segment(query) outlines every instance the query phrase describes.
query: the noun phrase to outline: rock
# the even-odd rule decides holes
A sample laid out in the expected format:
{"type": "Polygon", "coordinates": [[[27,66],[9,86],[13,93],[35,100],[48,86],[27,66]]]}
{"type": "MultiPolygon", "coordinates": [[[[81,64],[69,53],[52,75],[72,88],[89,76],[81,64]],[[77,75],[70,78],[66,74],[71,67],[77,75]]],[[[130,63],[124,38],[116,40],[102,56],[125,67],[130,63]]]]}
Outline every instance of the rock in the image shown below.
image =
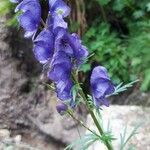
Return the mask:
{"type": "Polygon", "coordinates": [[[144,93],[139,89],[139,85],[137,83],[137,88],[135,84],[134,86],[123,93],[121,93],[121,94],[110,97],[110,101],[112,104],[123,105],[129,105],[133,106],[134,105],[148,107],[150,106],[150,93],[149,91],[145,93],[144,93]]]}
{"type": "Polygon", "coordinates": [[[17,136],[13,137],[15,143],[17,144],[21,142],[21,137],[22,139],[21,135],[15,135],[17,136]]]}
{"type": "MultiPolygon", "coordinates": [[[[56,105],[56,97],[53,98],[51,97],[52,98],[48,105],[47,103],[47,108],[43,110],[43,108],[39,108],[39,110],[37,110],[41,112],[41,115],[39,112],[39,114],[35,119],[32,115],[28,116],[30,120],[34,123],[37,128],[46,135],[50,136],[51,137],[57,141],[59,141],[65,144],[68,144],[72,142],[78,138],[79,138],[79,135],[78,130],[79,130],[81,135],[83,135],[85,131],[85,129],[83,128],[75,121],[68,116],[62,116],[57,112],[55,107],[56,105]]],[[[81,116],[82,115],[78,115],[75,117],[79,118],[85,122],[86,118],[85,115],[81,116]]]]}
{"type": "MultiPolygon", "coordinates": [[[[127,126],[127,136],[129,136],[129,135],[137,125],[141,124],[137,131],[138,132],[131,140],[128,145],[125,149],[130,145],[134,146],[136,150],[142,150],[144,147],[144,150],[150,150],[150,115],[149,117],[150,112],[150,108],[146,107],[130,106],[111,106],[108,108],[105,107],[101,112],[101,113],[103,120],[103,126],[105,130],[105,132],[108,126],[108,122],[110,122],[111,127],[114,137],[118,139],[118,140],[113,141],[114,148],[115,150],[119,150],[120,142],[120,133],[123,133],[126,126],[127,126]]],[[[99,142],[95,144],[88,150],[105,150],[105,147],[99,142]]],[[[88,119],[87,124],[90,128],[95,130],[95,127],[92,120],[90,116],[88,116],[88,119]]]]}
{"type": "MultiPolygon", "coordinates": [[[[18,134],[22,136],[22,141],[34,147],[38,147],[41,149],[45,148],[45,144],[47,149],[58,150],[64,149],[64,146],[79,137],[78,132],[79,129],[82,135],[84,133],[84,129],[80,127],[77,123],[67,117],[62,117],[57,113],[55,108],[57,100],[53,92],[48,91],[44,85],[43,86],[43,81],[40,81],[40,75],[37,71],[43,72],[41,68],[35,60],[33,56],[32,49],[31,41],[23,39],[23,36],[20,36],[17,32],[13,32],[5,26],[6,17],[2,17],[0,20],[0,86],[0,129],[10,129],[14,132],[13,137],[18,134]]],[[[146,150],[149,142],[149,138],[147,138],[149,133],[149,126],[148,118],[150,121],[148,114],[147,114],[139,108],[132,111],[126,107],[113,106],[104,110],[104,114],[105,118],[109,117],[116,118],[112,122],[116,120],[115,124],[117,129],[121,130],[124,125],[126,119],[131,125],[133,120],[144,120],[144,128],[141,129],[141,133],[146,133],[137,137],[133,143],[137,143],[137,147],[143,146],[146,150]],[[136,112],[137,116],[131,118],[130,116],[135,114],[136,112]],[[140,140],[140,142],[136,142],[140,140]],[[118,117],[121,116],[122,118],[118,117]]],[[[85,121],[85,114],[81,113],[78,117],[85,121]]],[[[20,141],[20,137],[16,137],[16,141],[20,141]]],[[[91,122],[88,123],[92,126],[91,122]]]]}
{"type": "MultiPolygon", "coordinates": [[[[24,136],[24,132],[29,131],[28,137],[32,136],[29,142],[29,143],[33,140],[32,133],[36,133],[38,138],[38,135],[45,134],[40,138],[44,141],[46,137],[53,142],[52,144],[62,145],[58,147],[64,147],[65,144],[69,143],[78,137],[79,137],[77,129],[78,127],[82,134],[83,130],[77,123],[67,118],[66,119],[62,117],[57,113],[55,108],[57,99],[54,93],[46,89],[46,86],[42,83],[47,81],[40,79],[41,74],[37,71],[43,72],[41,68],[35,60],[33,55],[31,41],[23,39],[23,33],[17,32],[9,29],[5,26],[5,22],[7,19],[5,16],[0,19],[0,71],[0,128],[4,128],[12,130],[13,137],[18,134],[21,135],[23,140],[25,140],[24,136]]],[[[35,144],[33,141],[33,147],[37,142],[37,140],[35,144]]],[[[56,150],[57,150],[58,146],[56,146],[56,150]]]]}
{"type": "Polygon", "coordinates": [[[5,139],[10,137],[10,131],[6,129],[0,129],[0,140],[5,139]]]}

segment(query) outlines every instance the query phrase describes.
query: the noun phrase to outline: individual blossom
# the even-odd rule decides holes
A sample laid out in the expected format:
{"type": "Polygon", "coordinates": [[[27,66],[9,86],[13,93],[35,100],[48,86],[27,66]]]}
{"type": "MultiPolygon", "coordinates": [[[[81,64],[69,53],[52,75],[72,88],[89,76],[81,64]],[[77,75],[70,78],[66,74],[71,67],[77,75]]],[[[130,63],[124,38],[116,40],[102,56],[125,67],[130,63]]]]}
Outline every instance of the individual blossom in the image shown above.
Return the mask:
{"type": "Polygon", "coordinates": [[[68,108],[66,104],[62,103],[60,105],[59,103],[56,107],[57,112],[62,115],[64,115],[68,108]]]}
{"type": "Polygon", "coordinates": [[[53,56],[52,60],[50,64],[50,68],[48,72],[48,78],[54,82],[56,86],[56,90],[57,96],[60,100],[65,101],[67,100],[71,102],[72,98],[72,94],[71,90],[73,86],[73,83],[71,79],[72,65],[71,58],[69,54],[68,56],[67,49],[67,45],[66,47],[65,43],[60,43],[63,42],[61,39],[64,34],[64,30],[62,30],[60,29],[57,34],[55,38],[55,52],[53,56]]]}
{"type": "Polygon", "coordinates": [[[101,105],[109,106],[109,102],[107,100],[106,96],[107,96],[113,93],[115,89],[115,88],[108,75],[106,68],[102,67],[103,66],[98,66],[93,69],[90,81],[91,85],[91,89],[94,101],[96,106],[99,107],[101,105]]]}
{"type": "MultiPolygon", "coordinates": [[[[62,101],[68,101],[70,108],[76,107],[73,99],[72,90],[74,84],[72,80],[71,75],[72,71],[78,67],[88,55],[87,49],[83,46],[81,41],[78,35],[74,33],[72,34],[69,33],[67,28],[68,28],[67,24],[64,19],[69,15],[70,9],[63,0],[49,0],[49,13],[46,24],[43,30],[38,34],[36,38],[33,38],[34,45],[33,50],[35,56],[38,61],[42,64],[48,66],[48,78],[54,82],[56,89],[57,97],[62,101]]],[[[21,2],[16,8],[15,12],[21,11],[22,13],[18,18],[20,25],[24,28],[25,32],[25,37],[31,37],[37,33],[41,18],[41,9],[40,5],[39,0],[10,0],[16,3],[21,2]]]]}
{"type": "Polygon", "coordinates": [[[53,55],[54,51],[54,37],[53,33],[49,30],[48,29],[44,29],[36,38],[34,41],[34,44],[33,51],[37,60],[41,63],[44,64],[48,63],[51,59],[53,55]]]}
{"type": "Polygon", "coordinates": [[[56,84],[56,90],[57,96],[60,100],[65,101],[66,101],[72,102],[72,93],[73,81],[72,83],[71,79],[67,79],[69,80],[62,80],[58,81],[54,84],[56,84]]]}
{"type": "Polygon", "coordinates": [[[62,0],[49,0],[49,2],[50,12],[52,16],[61,15],[63,18],[68,16],[70,13],[70,9],[68,5],[67,7],[67,4],[62,0]]]}
{"type": "Polygon", "coordinates": [[[67,54],[61,51],[59,51],[55,53],[53,57],[53,59],[51,63],[50,69],[48,73],[48,75],[49,79],[50,79],[55,82],[59,81],[60,80],[68,80],[66,79],[70,78],[72,66],[70,59],[67,55],[67,54]]]}
{"type": "Polygon", "coordinates": [[[56,28],[61,27],[67,29],[68,25],[67,24],[64,20],[64,18],[68,16],[70,12],[70,9],[63,0],[49,0],[49,15],[47,21],[48,26],[53,30],[58,29],[56,28]]]}
{"type": "Polygon", "coordinates": [[[55,52],[52,59],[50,67],[50,69],[48,72],[48,78],[54,82],[56,86],[56,91],[57,95],[60,100],[70,100],[70,104],[73,106],[74,105],[72,102],[72,95],[71,90],[73,86],[73,82],[71,80],[71,73],[74,68],[75,61],[76,62],[80,60],[80,61],[87,56],[87,52],[85,52],[80,40],[79,41],[79,37],[74,37],[75,36],[74,34],[72,35],[67,32],[64,28],[58,28],[57,33],[57,34],[55,37],[55,52]],[[73,38],[74,38],[76,39],[73,40],[73,38]],[[74,41],[75,43],[75,44],[73,43],[74,41]],[[72,39],[70,39],[71,37],[72,39]],[[75,45],[76,44],[78,45],[75,45]]]}
{"type": "Polygon", "coordinates": [[[87,48],[86,47],[82,45],[81,41],[78,35],[74,33],[72,34],[68,33],[64,28],[58,28],[57,31],[57,35],[55,41],[55,48],[56,50],[60,50],[64,52],[71,58],[73,66],[80,66],[78,65],[82,64],[83,60],[87,58],[88,54],[87,48]]]}
{"type": "MultiPolygon", "coordinates": [[[[22,14],[18,16],[18,20],[20,24],[24,29],[25,31],[25,35],[23,35],[27,38],[28,38],[34,35],[36,32],[40,23],[41,17],[41,7],[39,1],[40,0],[24,0],[16,7],[15,12],[21,11],[22,13],[22,14]]],[[[18,1],[13,1],[16,2],[20,2],[18,1]]]]}
{"type": "Polygon", "coordinates": [[[68,42],[70,46],[73,50],[73,56],[75,60],[76,65],[78,66],[84,62],[84,61],[87,57],[89,53],[88,52],[87,48],[83,45],[82,46],[82,42],[79,36],[75,33],[71,34],[68,34],[67,39],[68,42]]]}
{"type": "Polygon", "coordinates": [[[62,0],[49,0],[49,2],[50,12],[52,16],[61,15],[63,18],[68,16],[70,13],[70,9],[68,5],[67,7],[67,4],[62,0]]]}

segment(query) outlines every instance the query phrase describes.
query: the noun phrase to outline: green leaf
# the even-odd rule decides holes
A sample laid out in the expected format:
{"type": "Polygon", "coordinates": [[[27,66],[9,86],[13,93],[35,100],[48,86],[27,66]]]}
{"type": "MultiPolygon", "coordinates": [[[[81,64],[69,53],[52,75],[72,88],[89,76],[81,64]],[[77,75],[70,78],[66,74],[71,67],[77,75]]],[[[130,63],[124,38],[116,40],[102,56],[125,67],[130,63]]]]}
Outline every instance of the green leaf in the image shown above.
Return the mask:
{"type": "Polygon", "coordinates": [[[103,6],[108,4],[111,0],[97,0],[98,3],[103,6]]]}
{"type": "Polygon", "coordinates": [[[143,17],[145,13],[143,12],[145,11],[139,10],[137,11],[135,11],[133,15],[135,19],[136,18],[137,19],[143,17]]]}
{"type": "Polygon", "coordinates": [[[147,91],[150,87],[150,69],[149,69],[145,71],[144,79],[142,84],[141,87],[142,92],[143,91],[147,91]]]}
{"type": "Polygon", "coordinates": [[[148,2],[146,6],[147,8],[148,13],[150,10],[150,2],[149,3],[148,2]]]}
{"type": "Polygon", "coordinates": [[[2,15],[6,14],[10,12],[10,9],[12,5],[8,0],[1,0],[0,3],[0,15],[2,15]]]}
{"type": "Polygon", "coordinates": [[[66,147],[64,150],[71,150],[75,148],[77,150],[85,150],[86,149],[96,141],[100,139],[99,138],[93,134],[88,134],[82,137],[82,138],[75,141],[66,147]]]}
{"type": "Polygon", "coordinates": [[[83,64],[80,69],[81,71],[86,72],[90,70],[91,68],[91,64],[83,64]]]}
{"type": "Polygon", "coordinates": [[[125,148],[125,147],[131,138],[137,134],[138,134],[137,129],[138,131],[139,127],[141,127],[142,124],[141,123],[137,125],[136,125],[132,131],[129,135],[130,136],[126,137],[127,131],[127,125],[125,128],[123,134],[120,134],[120,142],[121,140],[120,146],[120,150],[124,150],[125,148]]]}
{"type": "Polygon", "coordinates": [[[125,91],[129,88],[133,86],[133,84],[139,82],[139,80],[135,80],[135,81],[129,83],[125,85],[122,84],[124,83],[120,83],[117,87],[116,85],[115,89],[114,93],[111,93],[113,94],[106,96],[109,97],[113,95],[118,95],[120,93],[125,91]]]}

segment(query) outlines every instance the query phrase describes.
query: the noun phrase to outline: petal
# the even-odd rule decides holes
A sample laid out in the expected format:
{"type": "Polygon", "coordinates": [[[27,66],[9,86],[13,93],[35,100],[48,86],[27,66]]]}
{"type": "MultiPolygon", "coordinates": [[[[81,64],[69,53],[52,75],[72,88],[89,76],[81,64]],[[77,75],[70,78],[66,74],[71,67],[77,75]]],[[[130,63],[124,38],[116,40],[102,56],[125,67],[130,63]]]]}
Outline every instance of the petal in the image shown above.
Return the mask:
{"type": "Polygon", "coordinates": [[[57,29],[59,27],[66,29],[67,29],[68,25],[64,20],[62,16],[61,15],[57,15],[56,17],[56,14],[53,18],[53,30],[57,29]]]}
{"type": "Polygon", "coordinates": [[[102,78],[107,80],[111,80],[110,79],[108,75],[108,73],[105,67],[101,66],[97,66],[99,67],[95,67],[92,72],[91,78],[91,82],[94,82],[94,80],[102,78]]]}
{"type": "Polygon", "coordinates": [[[34,54],[37,60],[42,64],[43,64],[47,63],[50,57],[51,57],[51,53],[50,53],[48,48],[43,46],[44,45],[39,46],[41,45],[35,45],[33,49],[34,54]]]}
{"type": "Polygon", "coordinates": [[[93,69],[90,81],[91,85],[91,89],[94,101],[95,101],[96,106],[102,105],[109,106],[109,104],[107,100],[104,98],[108,95],[113,93],[114,91],[114,87],[108,75],[106,68],[102,67],[103,66],[98,66],[93,69]]]}
{"type": "Polygon", "coordinates": [[[81,64],[83,61],[88,55],[89,54],[87,48],[84,46],[83,46],[79,37],[77,34],[73,33],[72,35],[68,34],[67,36],[67,40],[69,44],[72,48],[73,49],[74,57],[77,61],[77,65],[81,64]]]}
{"type": "Polygon", "coordinates": [[[26,31],[24,35],[25,38],[29,38],[33,36],[36,32],[38,30],[35,30],[31,31],[26,31]]]}
{"type": "Polygon", "coordinates": [[[101,105],[105,105],[105,106],[109,107],[109,101],[108,100],[104,98],[104,99],[101,100],[101,105]]]}
{"type": "Polygon", "coordinates": [[[93,97],[94,102],[96,107],[98,108],[100,106],[104,105],[108,107],[109,107],[109,101],[106,99],[105,98],[97,99],[93,97]]]}
{"type": "Polygon", "coordinates": [[[49,0],[49,6],[52,7],[53,7],[54,3],[58,0],[49,0]]]}
{"type": "Polygon", "coordinates": [[[51,9],[50,12],[51,10],[52,15],[61,15],[63,17],[67,17],[69,15],[70,11],[70,9],[67,5],[63,0],[49,0],[49,4],[51,9]]]}
{"type": "Polygon", "coordinates": [[[72,67],[71,63],[70,58],[66,55],[67,54],[61,51],[59,51],[55,53],[53,57],[52,64],[53,65],[62,64],[66,64],[66,67],[71,69],[71,65],[72,67]]]}
{"type": "Polygon", "coordinates": [[[36,16],[33,17],[39,17],[39,16],[41,13],[41,7],[38,0],[24,0],[16,7],[15,12],[16,12],[20,10],[23,12],[29,11],[36,16]]]}
{"type": "Polygon", "coordinates": [[[55,44],[56,46],[60,44],[62,40],[67,33],[67,31],[63,28],[59,27],[61,28],[57,28],[57,30],[55,30],[56,39],[55,37],[56,41],[55,39],[55,44]]]}
{"type": "Polygon", "coordinates": [[[48,72],[48,76],[50,80],[51,78],[51,80],[56,82],[60,80],[67,80],[69,77],[71,73],[71,71],[66,67],[68,67],[67,64],[63,63],[65,64],[54,65],[52,69],[48,72]]]}
{"type": "Polygon", "coordinates": [[[109,95],[114,93],[115,89],[115,87],[112,82],[109,82],[109,86],[105,93],[105,95],[109,95]]]}
{"type": "Polygon", "coordinates": [[[41,32],[40,33],[36,38],[34,41],[34,46],[33,51],[37,60],[41,63],[44,64],[48,62],[52,57],[54,52],[54,37],[52,33],[51,32],[51,31],[44,29],[46,30],[44,30],[41,32]]]}
{"type": "Polygon", "coordinates": [[[40,22],[41,14],[41,8],[38,0],[23,0],[16,8],[15,10],[16,12],[20,10],[23,12],[18,18],[18,20],[21,26],[24,28],[25,32],[25,37],[32,37],[30,36],[34,35],[38,28],[40,22]]]}
{"type": "Polygon", "coordinates": [[[26,11],[26,12],[18,17],[18,20],[21,26],[27,31],[35,31],[37,28],[36,24],[32,15],[30,12],[31,11],[26,11]]]}
{"type": "Polygon", "coordinates": [[[44,29],[44,30],[40,32],[40,33],[36,38],[34,41],[34,43],[40,42],[44,42],[42,43],[45,44],[49,43],[49,45],[52,49],[54,45],[53,46],[54,42],[54,37],[53,33],[49,30],[48,29],[44,29]]]}
{"type": "Polygon", "coordinates": [[[109,87],[109,83],[107,81],[103,82],[98,82],[98,80],[96,84],[95,82],[95,87],[93,89],[94,96],[97,98],[100,98],[105,96],[106,92],[109,87]]]}
{"type": "Polygon", "coordinates": [[[73,84],[71,80],[66,80],[64,81],[60,81],[56,83],[56,86],[57,90],[56,90],[58,98],[61,100],[67,100],[72,99],[71,88],[72,90],[73,84]]]}

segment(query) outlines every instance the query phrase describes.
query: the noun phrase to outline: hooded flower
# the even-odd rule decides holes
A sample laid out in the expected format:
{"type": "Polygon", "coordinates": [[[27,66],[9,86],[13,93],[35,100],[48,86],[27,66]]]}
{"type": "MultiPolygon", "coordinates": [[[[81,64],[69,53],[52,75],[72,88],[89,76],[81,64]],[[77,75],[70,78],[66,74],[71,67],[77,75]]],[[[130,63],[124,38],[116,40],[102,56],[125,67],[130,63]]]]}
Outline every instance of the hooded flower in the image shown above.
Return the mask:
{"type": "Polygon", "coordinates": [[[71,79],[67,79],[69,80],[63,80],[65,81],[61,80],[57,82],[56,83],[56,89],[57,97],[61,100],[63,101],[70,100],[71,103],[72,99],[72,90],[71,92],[73,85],[73,81],[72,83],[71,79]]]}
{"type": "Polygon", "coordinates": [[[61,27],[65,29],[67,29],[68,25],[67,24],[64,20],[64,18],[68,16],[70,12],[70,9],[63,0],[49,0],[49,8],[50,8],[49,12],[49,16],[47,20],[47,22],[48,26],[54,30],[59,27],[61,27]]]}
{"type": "Polygon", "coordinates": [[[50,12],[52,16],[59,15],[61,15],[63,18],[68,16],[70,13],[70,9],[67,5],[63,0],[49,0],[50,12]]]}
{"type": "Polygon", "coordinates": [[[66,105],[62,103],[60,105],[59,103],[56,107],[57,112],[62,115],[64,115],[64,114],[67,110],[68,109],[67,105],[66,105]]]}
{"type": "MultiPolygon", "coordinates": [[[[40,22],[41,14],[41,7],[38,0],[24,0],[16,7],[15,12],[22,11],[22,13],[18,18],[18,20],[21,26],[24,28],[25,32],[25,37],[28,38],[34,35],[38,28],[40,22]]],[[[16,1],[12,0],[15,2],[21,2],[18,0],[16,1]]]]}
{"type": "Polygon", "coordinates": [[[99,107],[101,105],[109,106],[109,102],[107,101],[106,96],[111,94],[113,93],[115,89],[114,86],[111,81],[108,75],[106,68],[105,68],[101,66],[97,66],[99,67],[95,67],[92,72],[90,83],[91,83],[91,88],[94,101],[97,107],[99,107]]]}
{"type": "Polygon", "coordinates": [[[60,50],[66,53],[72,60],[72,64],[75,66],[79,66],[88,55],[88,52],[86,47],[82,45],[81,41],[78,35],[74,33],[73,34],[69,34],[64,28],[59,28],[58,27],[56,35],[57,34],[55,41],[55,46],[56,50],[60,50]]]}
{"type": "Polygon", "coordinates": [[[52,32],[47,29],[44,29],[36,38],[34,41],[34,46],[33,51],[37,60],[41,63],[44,64],[48,62],[52,57],[54,52],[54,36],[52,32]]]}
{"type": "Polygon", "coordinates": [[[55,82],[62,80],[68,80],[69,77],[70,79],[71,71],[72,67],[70,59],[64,52],[60,51],[59,51],[54,54],[50,69],[50,72],[49,70],[48,75],[49,79],[50,79],[55,82]]]}
{"type": "MultiPolygon", "coordinates": [[[[72,89],[74,84],[72,80],[71,75],[72,70],[79,66],[88,55],[87,49],[82,44],[80,39],[78,35],[74,33],[72,34],[68,33],[68,26],[64,19],[69,15],[70,9],[63,0],[49,0],[49,12],[45,28],[41,31],[33,41],[34,43],[33,51],[36,58],[41,64],[48,66],[48,78],[54,82],[56,89],[57,97],[62,101],[66,101],[72,109],[75,107],[75,104],[72,93],[72,89]]],[[[24,28],[25,32],[25,37],[31,37],[36,34],[40,23],[41,17],[41,9],[40,5],[39,0],[9,0],[15,3],[20,3],[16,8],[15,12],[21,11],[22,13],[18,18],[20,25],[24,28]]],[[[66,111],[67,107],[63,105],[57,107],[58,112],[66,111]]]]}
{"type": "Polygon", "coordinates": [[[48,78],[54,82],[56,86],[56,90],[57,96],[60,100],[66,101],[67,100],[71,101],[72,97],[71,91],[73,84],[72,80],[71,82],[71,77],[72,65],[71,58],[68,54],[67,51],[67,47],[61,43],[61,39],[65,32],[63,31],[65,30],[59,30],[55,38],[55,52],[52,59],[50,66],[50,70],[48,72],[48,78]]]}
{"type": "Polygon", "coordinates": [[[82,44],[80,37],[75,33],[71,34],[72,35],[68,34],[67,40],[70,46],[73,50],[73,56],[75,59],[76,64],[77,66],[83,63],[84,59],[86,59],[89,53],[88,52],[87,48],[84,46],[82,44]]]}

